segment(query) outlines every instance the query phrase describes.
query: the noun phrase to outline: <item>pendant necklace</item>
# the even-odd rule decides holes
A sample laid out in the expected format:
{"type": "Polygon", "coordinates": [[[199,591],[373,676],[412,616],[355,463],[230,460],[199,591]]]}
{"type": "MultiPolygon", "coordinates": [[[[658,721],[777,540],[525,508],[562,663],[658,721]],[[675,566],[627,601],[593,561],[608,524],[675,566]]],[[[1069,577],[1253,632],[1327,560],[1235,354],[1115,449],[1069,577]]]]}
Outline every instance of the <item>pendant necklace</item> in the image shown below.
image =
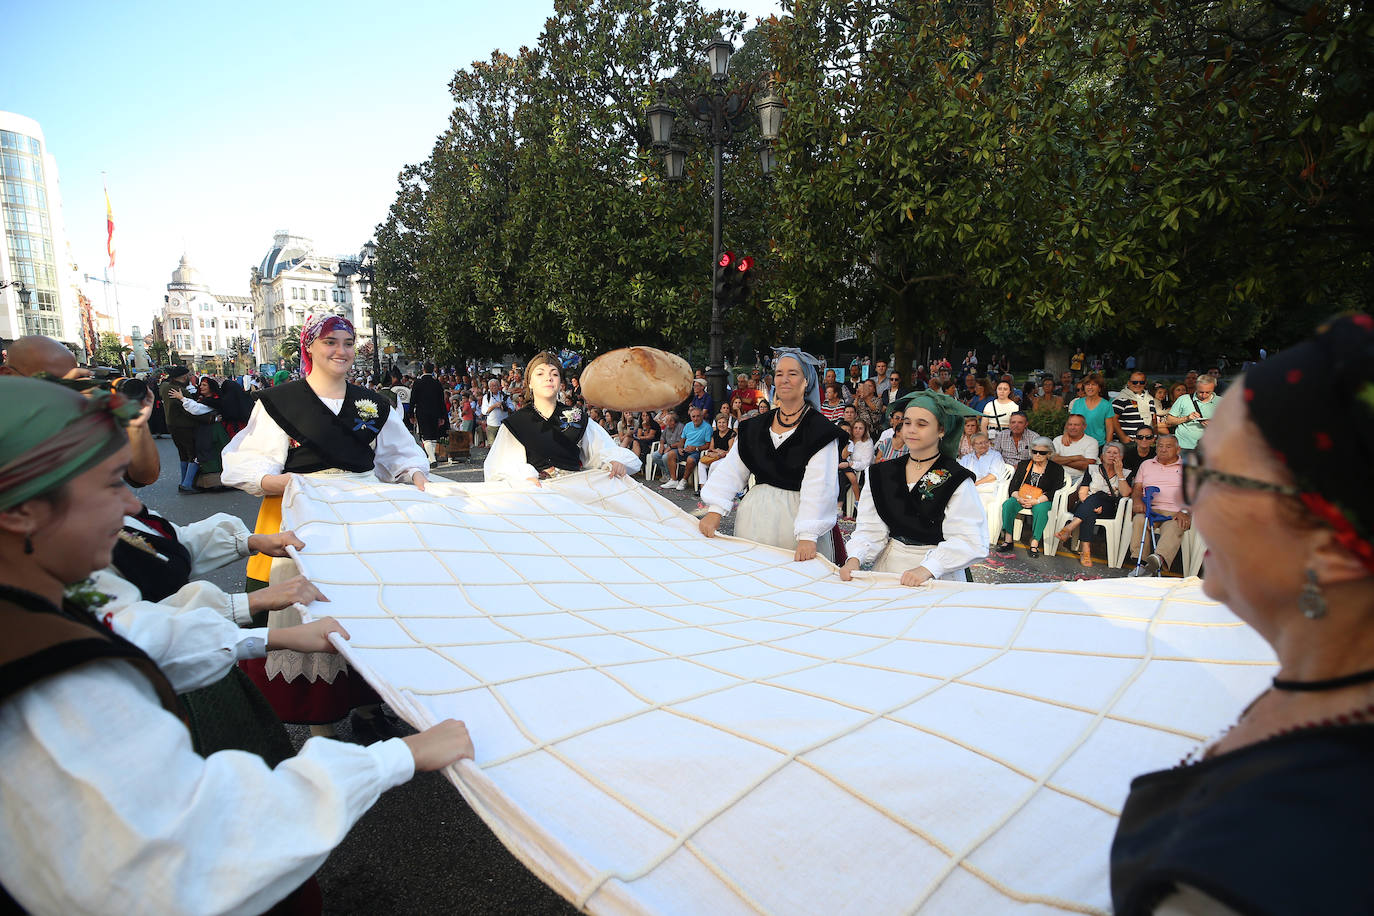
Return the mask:
{"type": "Polygon", "coordinates": [[[804,401],[802,407],[794,414],[794,418],[789,422],[781,406],[777,408],[777,421],[778,425],[784,428],[791,428],[796,426],[809,407],[804,401]]]}

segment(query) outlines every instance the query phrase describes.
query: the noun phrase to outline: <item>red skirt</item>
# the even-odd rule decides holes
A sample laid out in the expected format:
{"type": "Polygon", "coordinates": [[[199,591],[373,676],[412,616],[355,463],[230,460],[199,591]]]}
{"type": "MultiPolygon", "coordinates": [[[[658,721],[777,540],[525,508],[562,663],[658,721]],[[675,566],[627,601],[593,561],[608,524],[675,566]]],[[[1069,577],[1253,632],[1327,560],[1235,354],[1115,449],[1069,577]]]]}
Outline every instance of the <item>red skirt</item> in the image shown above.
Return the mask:
{"type": "Polygon", "coordinates": [[[267,677],[264,658],[240,661],[239,666],[263,694],[278,717],[285,723],[308,725],[321,725],[335,722],[345,717],[355,707],[379,704],[382,700],[360,675],[350,670],[340,672],[332,683],[300,677],[288,681],[280,676],[267,677]]]}

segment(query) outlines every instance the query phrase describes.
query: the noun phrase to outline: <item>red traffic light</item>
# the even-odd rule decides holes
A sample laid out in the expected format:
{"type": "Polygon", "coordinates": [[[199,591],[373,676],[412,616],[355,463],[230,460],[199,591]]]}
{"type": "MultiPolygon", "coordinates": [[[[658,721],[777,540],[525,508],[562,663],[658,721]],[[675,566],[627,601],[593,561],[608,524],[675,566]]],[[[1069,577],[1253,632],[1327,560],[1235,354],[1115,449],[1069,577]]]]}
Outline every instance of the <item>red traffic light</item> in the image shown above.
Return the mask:
{"type": "Polygon", "coordinates": [[[732,250],[728,250],[721,253],[718,262],[718,267],[727,269],[731,267],[735,260],[735,255],[732,250]]]}
{"type": "Polygon", "coordinates": [[[741,273],[745,273],[752,269],[755,263],[753,256],[745,256],[739,260],[738,264],[736,269],[741,273]]]}

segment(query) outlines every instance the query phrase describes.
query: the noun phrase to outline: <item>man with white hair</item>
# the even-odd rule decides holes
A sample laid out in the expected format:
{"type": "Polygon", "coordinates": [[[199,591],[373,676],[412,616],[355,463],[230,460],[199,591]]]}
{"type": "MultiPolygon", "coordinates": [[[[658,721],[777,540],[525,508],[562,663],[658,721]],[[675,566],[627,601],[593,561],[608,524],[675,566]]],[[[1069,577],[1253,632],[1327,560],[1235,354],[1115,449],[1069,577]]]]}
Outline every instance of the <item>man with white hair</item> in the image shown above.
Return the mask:
{"type": "Polygon", "coordinates": [[[1206,429],[1207,424],[1222,400],[1215,392],[1217,381],[1215,377],[1210,375],[1197,376],[1193,392],[1179,397],[1164,420],[1177,436],[1179,448],[1185,451],[1196,449],[1206,429]]]}

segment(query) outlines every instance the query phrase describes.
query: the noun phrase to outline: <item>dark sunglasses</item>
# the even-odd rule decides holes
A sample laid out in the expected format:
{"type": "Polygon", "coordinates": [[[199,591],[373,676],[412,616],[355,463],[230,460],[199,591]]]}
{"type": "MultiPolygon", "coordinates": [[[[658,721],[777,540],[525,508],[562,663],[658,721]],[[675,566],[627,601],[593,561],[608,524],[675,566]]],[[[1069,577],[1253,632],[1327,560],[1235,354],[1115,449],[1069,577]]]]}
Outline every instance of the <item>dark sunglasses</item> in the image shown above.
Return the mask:
{"type": "Polygon", "coordinates": [[[1044,450],[1031,450],[1031,454],[1036,455],[1049,455],[1051,452],[1044,450]]]}
{"type": "Polygon", "coordinates": [[[1139,441],[1153,441],[1156,437],[1153,435],[1137,435],[1136,438],[1139,441]]]}
{"type": "Polygon", "coordinates": [[[1146,384],[1145,380],[1131,380],[1127,383],[1133,386],[1138,385],[1142,385],[1142,386],[1146,384]]]}

